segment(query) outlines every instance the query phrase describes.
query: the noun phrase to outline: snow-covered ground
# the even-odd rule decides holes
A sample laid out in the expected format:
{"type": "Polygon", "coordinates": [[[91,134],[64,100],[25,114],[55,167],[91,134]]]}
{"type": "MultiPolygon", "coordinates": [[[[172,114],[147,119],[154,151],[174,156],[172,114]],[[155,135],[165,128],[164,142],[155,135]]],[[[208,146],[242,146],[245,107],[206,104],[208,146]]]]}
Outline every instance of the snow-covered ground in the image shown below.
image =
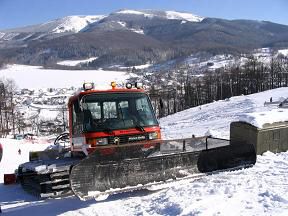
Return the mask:
{"type": "Polygon", "coordinates": [[[141,65],[137,65],[132,67],[129,67],[119,66],[120,69],[133,69],[131,68],[135,67],[135,69],[144,69],[149,67],[153,65],[148,63],[147,64],[141,65]]]}
{"type": "Polygon", "coordinates": [[[204,70],[207,69],[213,71],[217,69],[232,66],[235,64],[238,65],[243,65],[248,62],[247,61],[251,60],[251,54],[258,61],[269,65],[270,61],[271,61],[272,57],[276,57],[278,54],[282,54],[286,56],[288,53],[288,49],[282,50],[278,50],[277,54],[273,54],[273,50],[269,48],[259,48],[261,49],[256,49],[250,54],[246,56],[245,55],[239,56],[228,54],[222,55],[224,54],[218,55],[216,55],[208,57],[200,57],[193,55],[190,56],[185,59],[184,59],[183,63],[192,67],[196,69],[200,69],[204,70]]]}
{"type": "Polygon", "coordinates": [[[83,84],[83,82],[93,82],[97,88],[102,87],[106,87],[110,85],[111,81],[116,81],[117,83],[121,83],[131,76],[125,72],[114,71],[92,70],[64,70],[48,69],[44,69],[38,66],[18,65],[9,65],[7,68],[0,70],[0,78],[3,77],[10,78],[14,79],[19,88],[37,89],[46,88],[57,88],[61,87],[64,88],[68,88],[72,86],[77,87],[81,87],[83,84]]]}
{"type": "Polygon", "coordinates": [[[92,58],[81,60],[68,60],[57,62],[58,65],[71,66],[76,66],[82,63],[87,63],[91,62],[96,59],[98,58],[96,57],[90,57],[92,58]]]}
{"type": "Polygon", "coordinates": [[[288,49],[284,49],[282,50],[278,50],[278,53],[284,55],[284,56],[288,56],[288,49]]]}
{"type": "MultiPolygon", "coordinates": [[[[168,139],[173,138],[191,137],[192,135],[201,136],[207,133],[211,134],[217,137],[229,139],[230,132],[229,130],[230,122],[240,120],[250,120],[250,124],[254,120],[243,114],[247,113],[268,111],[275,108],[275,106],[264,106],[264,101],[268,102],[271,96],[273,101],[283,100],[283,97],[288,98],[288,88],[280,88],[250,95],[234,97],[224,100],[189,109],[161,119],[161,126],[164,137],[168,139]]],[[[287,109],[283,112],[287,113],[287,109]]],[[[258,122],[254,122],[257,126],[258,122]]]]}
{"type": "MultiPolygon", "coordinates": [[[[0,183],[3,183],[4,180],[3,177],[5,173],[13,173],[14,170],[17,169],[18,165],[25,162],[29,161],[29,152],[32,151],[40,151],[46,148],[52,144],[52,140],[50,140],[43,138],[35,140],[30,140],[22,139],[24,140],[6,139],[1,139],[0,137],[0,142],[3,146],[4,147],[2,160],[0,163],[0,183]],[[19,149],[21,152],[21,154],[18,153],[19,149]]],[[[0,190],[1,191],[2,191],[2,186],[0,190]]]]}
{"type": "MultiPolygon", "coordinates": [[[[0,183],[0,203],[4,215],[78,215],[226,215],[287,215],[288,211],[288,152],[276,154],[267,152],[257,158],[257,162],[254,167],[230,172],[222,172],[197,179],[180,181],[165,189],[154,191],[139,191],[120,194],[111,196],[105,201],[93,201],[83,202],[74,197],[52,200],[39,200],[23,191],[19,185],[13,185],[5,186],[0,183]]],[[[199,107],[194,108],[169,116],[160,120],[163,133],[165,138],[189,137],[193,134],[202,135],[208,132],[218,137],[229,138],[229,122],[237,120],[246,113],[257,112],[267,112],[278,107],[272,106],[264,106],[264,102],[272,97],[274,102],[283,97],[288,97],[288,88],[281,88],[252,95],[235,97],[223,101],[219,101],[199,107]]],[[[12,173],[18,164],[28,160],[28,151],[47,148],[47,144],[33,144],[7,139],[0,139],[5,151],[0,166],[1,183],[3,180],[3,173],[12,173]],[[20,147],[22,151],[21,155],[17,154],[20,147]]],[[[288,110],[282,109],[283,112],[288,112],[288,110]]]]}

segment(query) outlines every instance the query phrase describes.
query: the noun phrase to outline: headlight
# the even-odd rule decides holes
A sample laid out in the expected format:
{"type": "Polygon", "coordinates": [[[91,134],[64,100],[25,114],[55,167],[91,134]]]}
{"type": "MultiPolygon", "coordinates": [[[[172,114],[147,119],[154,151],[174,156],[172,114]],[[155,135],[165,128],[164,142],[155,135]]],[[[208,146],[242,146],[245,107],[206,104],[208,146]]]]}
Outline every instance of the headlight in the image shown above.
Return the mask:
{"type": "Polygon", "coordinates": [[[132,88],[132,84],[130,83],[126,83],[126,87],[127,89],[131,89],[132,88]]]}
{"type": "Polygon", "coordinates": [[[156,139],[158,138],[158,133],[156,132],[152,132],[154,133],[149,133],[149,140],[156,139]]]}
{"type": "Polygon", "coordinates": [[[143,83],[136,82],[135,85],[136,88],[138,89],[142,89],[143,87],[143,83]]]}
{"type": "Polygon", "coordinates": [[[97,138],[96,141],[96,145],[107,145],[108,143],[108,138],[97,138]]]}
{"type": "Polygon", "coordinates": [[[88,91],[89,90],[94,89],[94,83],[90,82],[92,83],[88,82],[90,83],[84,83],[83,86],[84,91],[88,91]]]}

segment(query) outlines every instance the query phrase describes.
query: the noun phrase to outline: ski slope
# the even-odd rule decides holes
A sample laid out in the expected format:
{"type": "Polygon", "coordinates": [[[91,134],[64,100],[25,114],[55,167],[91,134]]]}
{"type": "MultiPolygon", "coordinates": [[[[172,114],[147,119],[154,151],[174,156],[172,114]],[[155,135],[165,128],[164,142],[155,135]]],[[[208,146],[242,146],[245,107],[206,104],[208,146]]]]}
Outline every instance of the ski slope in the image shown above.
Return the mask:
{"type": "MultiPolygon", "coordinates": [[[[288,97],[288,88],[281,88],[250,95],[233,97],[225,100],[219,101],[186,110],[164,118],[160,119],[162,131],[166,139],[190,137],[194,134],[195,136],[212,135],[216,137],[229,139],[230,133],[229,129],[230,127],[230,122],[239,120],[240,119],[252,124],[246,117],[245,113],[251,113],[268,111],[276,108],[276,105],[272,106],[264,106],[264,101],[268,102],[271,96],[273,101],[278,101],[288,97]]],[[[269,116],[265,119],[268,121],[270,117],[269,116]]]]}
{"type": "MultiPolygon", "coordinates": [[[[0,164],[0,204],[5,215],[68,215],[72,216],[81,215],[230,215],[287,215],[288,211],[288,152],[276,154],[267,152],[257,158],[257,162],[254,167],[230,172],[222,172],[193,180],[185,180],[175,183],[171,187],[153,191],[138,191],[114,195],[103,201],[93,201],[83,202],[74,197],[52,200],[39,200],[23,191],[19,185],[3,186],[3,173],[12,172],[18,164],[28,160],[28,150],[44,149],[49,145],[48,140],[42,140],[41,144],[33,144],[23,140],[0,139],[4,149],[3,159],[0,164]],[[22,151],[21,155],[17,154],[20,147],[22,151]]],[[[164,138],[172,138],[189,137],[193,134],[197,136],[208,134],[218,137],[229,138],[229,122],[240,119],[248,113],[261,112],[267,112],[278,108],[274,106],[264,106],[264,101],[269,101],[271,96],[275,102],[279,99],[288,97],[288,88],[281,88],[247,96],[239,96],[186,110],[159,120],[164,138]]],[[[287,113],[288,109],[280,109],[287,113]]],[[[269,119],[274,119],[272,114],[269,119]]]]}

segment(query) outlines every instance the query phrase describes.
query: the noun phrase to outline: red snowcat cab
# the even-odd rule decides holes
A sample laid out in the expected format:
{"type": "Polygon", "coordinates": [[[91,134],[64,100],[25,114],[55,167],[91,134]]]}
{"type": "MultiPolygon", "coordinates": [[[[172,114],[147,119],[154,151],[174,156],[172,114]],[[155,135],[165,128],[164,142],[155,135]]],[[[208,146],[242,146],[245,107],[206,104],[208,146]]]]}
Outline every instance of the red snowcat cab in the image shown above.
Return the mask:
{"type": "Polygon", "coordinates": [[[162,140],[159,124],[156,118],[149,98],[138,82],[133,87],[129,82],[125,88],[117,88],[113,81],[109,90],[94,90],[93,84],[87,83],[83,85],[83,91],[70,98],[68,105],[69,115],[69,134],[60,135],[60,139],[65,137],[70,139],[71,148],[60,151],[46,151],[31,154],[31,161],[20,165],[18,169],[18,178],[25,190],[43,198],[64,196],[74,194],[82,200],[86,200],[103,195],[107,195],[121,192],[140,189],[172,179],[176,179],[202,172],[209,172],[221,169],[227,169],[254,164],[256,160],[256,154],[253,145],[231,144],[227,141],[212,138],[209,142],[207,137],[181,139],[173,140],[162,140]]]}

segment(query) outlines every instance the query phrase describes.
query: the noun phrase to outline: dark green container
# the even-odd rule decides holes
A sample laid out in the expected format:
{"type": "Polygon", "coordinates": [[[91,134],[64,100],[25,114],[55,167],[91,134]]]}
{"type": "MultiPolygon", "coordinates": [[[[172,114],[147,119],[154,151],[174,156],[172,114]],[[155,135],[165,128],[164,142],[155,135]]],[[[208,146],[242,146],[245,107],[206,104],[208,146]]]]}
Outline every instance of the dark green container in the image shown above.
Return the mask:
{"type": "Polygon", "coordinates": [[[288,122],[278,122],[271,124],[264,124],[262,128],[258,128],[250,124],[243,122],[232,122],[230,126],[230,137],[231,143],[240,143],[253,144],[258,155],[262,154],[267,151],[270,151],[275,153],[287,151],[288,149],[288,122]]]}

